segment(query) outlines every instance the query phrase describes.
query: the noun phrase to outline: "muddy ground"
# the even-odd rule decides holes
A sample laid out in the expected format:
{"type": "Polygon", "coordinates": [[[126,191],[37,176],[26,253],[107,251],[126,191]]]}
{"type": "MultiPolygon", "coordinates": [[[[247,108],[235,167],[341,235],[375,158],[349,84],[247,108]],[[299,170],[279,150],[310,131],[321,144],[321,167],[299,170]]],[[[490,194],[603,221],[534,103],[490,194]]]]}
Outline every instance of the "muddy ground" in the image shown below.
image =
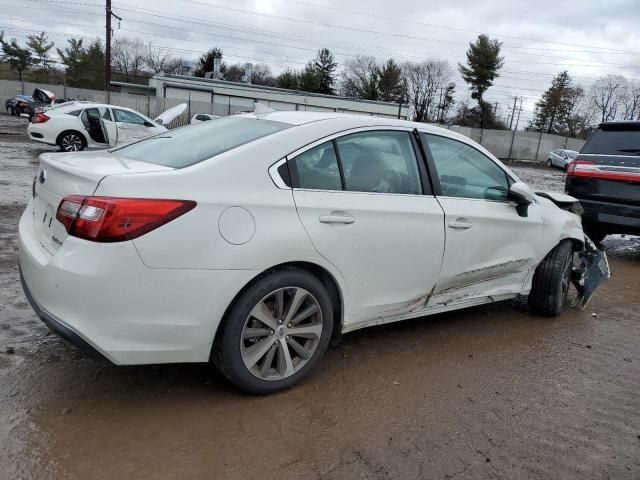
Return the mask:
{"type": "MultiPolygon", "coordinates": [[[[340,347],[331,349],[315,374],[302,385],[284,393],[267,397],[241,395],[207,365],[120,367],[88,359],[49,332],[30,309],[20,288],[17,267],[16,223],[29,196],[38,153],[48,149],[28,141],[24,133],[27,121],[0,116],[0,479],[72,478],[217,479],[320,478],[324,479],[503,478],[639,479],[640,469],[640,239],[616,237],[604,241],[614,276],[599,290],[586,310],[569,309],[556,319],[534,317],[509,302],[364,330],[347,335],[340,347]]],[[[563,175],[558,171],[516,164],[513,169],[525,180],[542,188],[562,189],[563,175]]]]}

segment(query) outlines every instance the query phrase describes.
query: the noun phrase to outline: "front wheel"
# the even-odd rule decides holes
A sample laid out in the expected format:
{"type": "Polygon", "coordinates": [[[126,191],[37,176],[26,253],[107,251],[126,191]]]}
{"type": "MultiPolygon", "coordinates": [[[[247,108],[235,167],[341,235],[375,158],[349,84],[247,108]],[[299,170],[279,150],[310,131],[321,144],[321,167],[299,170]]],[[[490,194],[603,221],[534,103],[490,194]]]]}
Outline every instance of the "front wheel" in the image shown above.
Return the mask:
{"type": "Polygon", "coordinates": [[[73,132],[66,132],[60,137],[59,141],[59,145],[62,151],[67,152],[73,152],[82,151],[84,148],[84,144],[82,138],[79,133],[73,132]]]}
{"type": "Polygon", "coordinates": [[[213,360],[220,371],[237,387],[247,392],[257,394],[268,394],[288,388],[297,383],[315,367],[328,347],[333,327],[333,311],[331,297],[320,280],[305,270],[290,267],[265,274],[250,286],[234,303],[220,328],[213,351],[213,360]]]}
{"type": "Polygon", "coordinates": [[[573,246],[570,241],[566,240],[555,247],[543,260],[535,271],[532,282],[532,288],[529,294],[528,301],[529,308],[532,313],[545,316],[556,316],[560,314],[567,298],[570,285],[573,266],[573,246]]]}

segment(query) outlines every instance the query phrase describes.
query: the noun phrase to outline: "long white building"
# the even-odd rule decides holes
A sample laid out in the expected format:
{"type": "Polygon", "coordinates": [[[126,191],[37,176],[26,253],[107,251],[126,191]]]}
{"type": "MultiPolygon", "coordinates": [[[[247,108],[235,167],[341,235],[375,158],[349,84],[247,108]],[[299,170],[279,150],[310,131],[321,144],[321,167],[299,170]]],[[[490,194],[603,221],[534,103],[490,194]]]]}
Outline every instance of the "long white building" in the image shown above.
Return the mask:
{"type": "Polygon", "coordinates": [[[374,116],[406,119],[408,112],[407,104],[403,104],[365,100],[289,90],[280,88],[254,85],[243,83],[181,75],[167,75],[159,74],[149,79],[149,88],[159,97],[197,103],[201,106],[207,103],[211,105],[210,114],[227,115],[242,111],[252,111],[255,101],[277,110],[331,111],[374,116]]]}

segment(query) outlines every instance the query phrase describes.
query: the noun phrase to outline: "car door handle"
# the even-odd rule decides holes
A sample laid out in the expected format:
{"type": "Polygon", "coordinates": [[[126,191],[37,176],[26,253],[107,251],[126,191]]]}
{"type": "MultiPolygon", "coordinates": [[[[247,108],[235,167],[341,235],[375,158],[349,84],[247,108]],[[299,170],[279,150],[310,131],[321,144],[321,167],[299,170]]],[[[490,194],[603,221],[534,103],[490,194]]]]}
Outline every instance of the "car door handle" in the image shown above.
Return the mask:
{"type": "Polygon", "coordinates": [[[353,216],[342,214],[333,213],[328,215],[321,215],[318,220],[322,223],[329,224],[334,223],[351,224],[355,222],[355,218],[353,216]]]}
{"type": "Polygon", "coordinates": [[[470,229],[472,226],[472,222],[469,220],[465,218],[458,218],[454,221],[452,221],[448,222],[448,226],[451,228],[455,229],[462,230],[470,229]]]}

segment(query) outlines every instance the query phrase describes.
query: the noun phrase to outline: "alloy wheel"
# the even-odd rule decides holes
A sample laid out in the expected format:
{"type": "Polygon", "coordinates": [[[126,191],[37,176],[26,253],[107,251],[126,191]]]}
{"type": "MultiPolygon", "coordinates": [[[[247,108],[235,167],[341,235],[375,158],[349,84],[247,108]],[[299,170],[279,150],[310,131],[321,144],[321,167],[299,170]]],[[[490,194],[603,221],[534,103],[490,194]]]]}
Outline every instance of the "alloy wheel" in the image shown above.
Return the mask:
{"type": "Polygon", "coordinates": [[[63,151],[68,152],[73,152],[82,150],[82,141],[80,137],[76,134],[67,134],[62,138],[61,145],[63,151]]]}
{"type": "Polygon", "coordinates": [[[245,367],[255,376],[263,380],[276,381],[289,377],[299,371],[313,356],[321,339],[323,328],[323,320],[320,306],[316,298],[307,290],[297,287],[286,287],[275,290],[263,297],[251,311],[245,321],[240,342],[241,354],[245,367]]]}

